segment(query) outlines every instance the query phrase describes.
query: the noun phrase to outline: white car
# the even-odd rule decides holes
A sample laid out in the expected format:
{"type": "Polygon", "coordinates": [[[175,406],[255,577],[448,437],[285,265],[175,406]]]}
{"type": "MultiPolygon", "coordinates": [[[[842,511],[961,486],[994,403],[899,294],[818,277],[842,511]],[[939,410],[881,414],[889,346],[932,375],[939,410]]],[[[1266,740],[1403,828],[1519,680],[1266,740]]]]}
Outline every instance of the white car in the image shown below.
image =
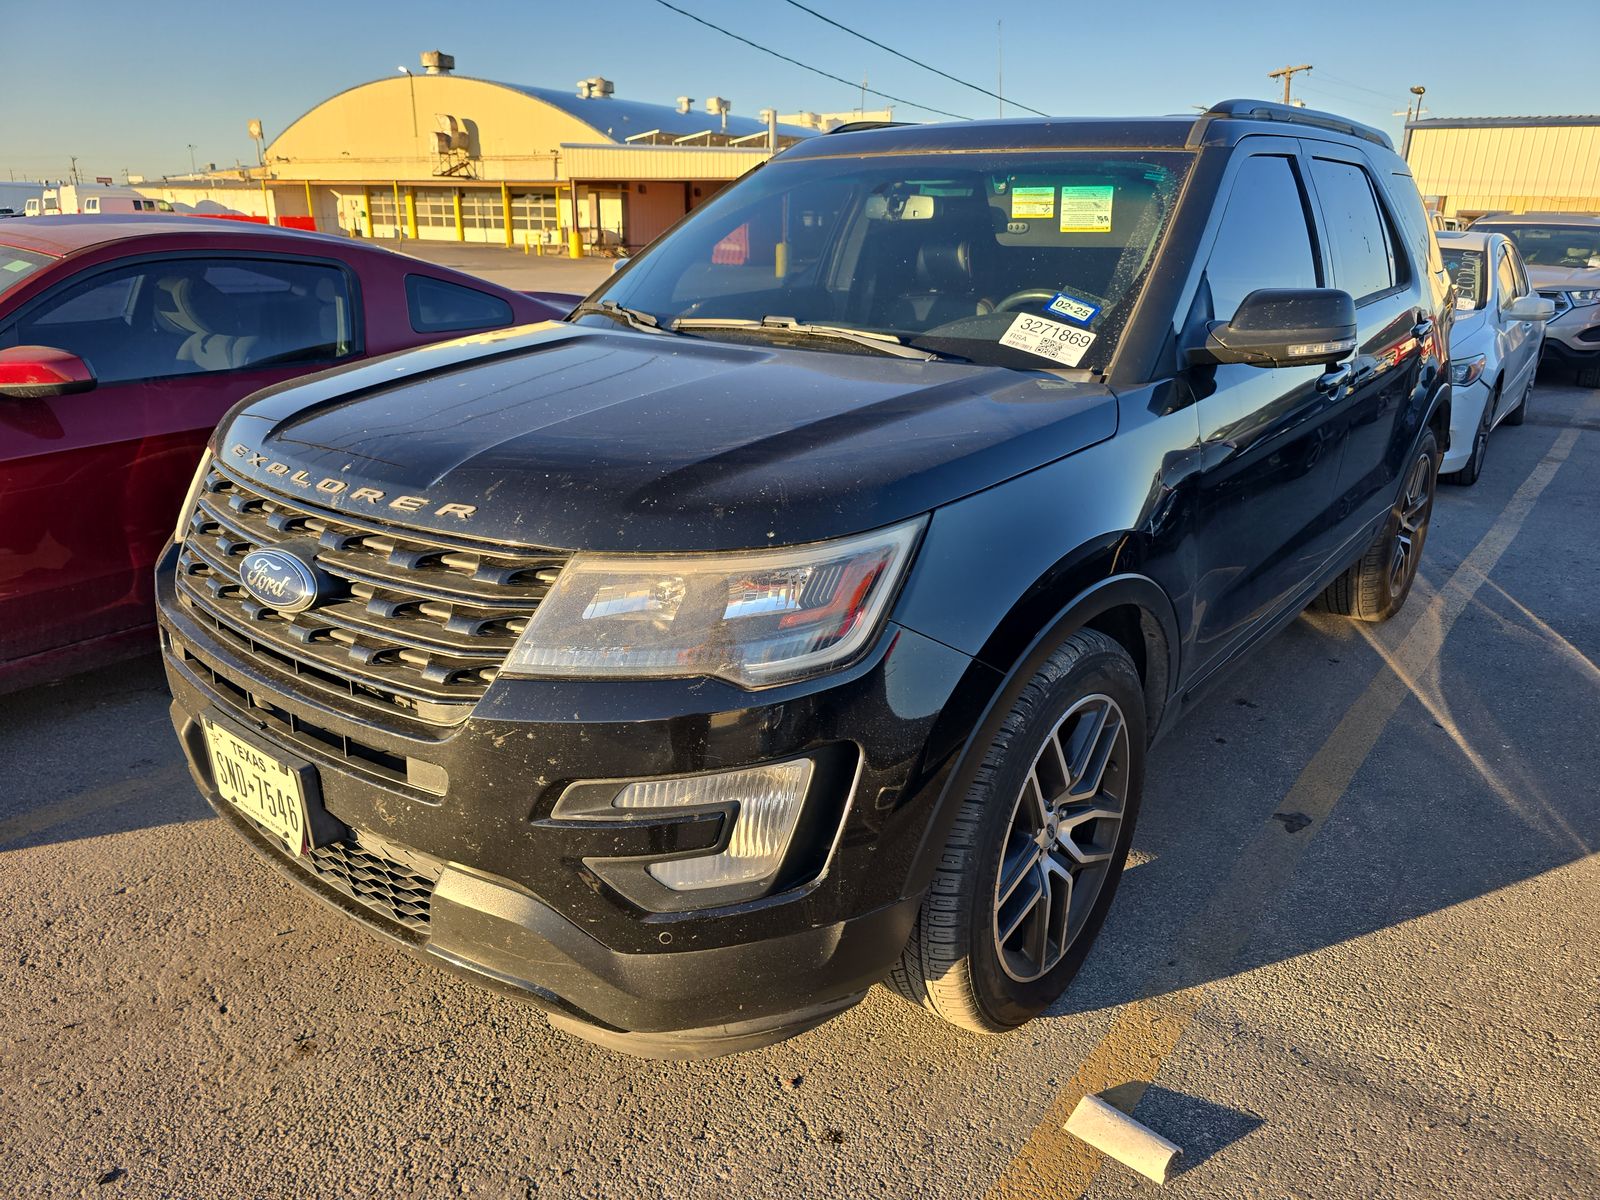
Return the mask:
{"type": "Polygon", "coordinates": [[[1554,315],[1555,305],[1532,290],[1517,247],[1502,234],[1486,232],[1440,232],[1435,236],[1458,293],[1449,346],[1452,389],[1450,448],[1442,460],[1441,476],[1454,483],[1470,486],[1481,474],[1490,432],[1501,423],[1522,424],[1543,345],[1546,322],[1554,315]]]}

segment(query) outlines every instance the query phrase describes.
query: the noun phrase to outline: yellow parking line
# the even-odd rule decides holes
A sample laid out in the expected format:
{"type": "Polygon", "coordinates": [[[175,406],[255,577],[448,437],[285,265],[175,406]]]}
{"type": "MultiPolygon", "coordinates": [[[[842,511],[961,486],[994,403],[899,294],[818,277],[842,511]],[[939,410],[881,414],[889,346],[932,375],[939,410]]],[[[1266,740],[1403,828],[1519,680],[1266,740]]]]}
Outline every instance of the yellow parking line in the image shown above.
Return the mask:
{"type": "Polygon", "coordinates": [[[67,822],[155,793],[160,793],[191,782],[188,771],[180,762],[162,767],[150,774],[117,781],[19,814],[0,822],[0,848],[67,822]]]}
{"type": "Polygon", "coordinates": [[[1301,773],[1275,811],[1237,858],[1228,877],[1203,908],[1173,939],[1175,958],[1152,974],[1140,990],[1148,997],[1123,1005],[1111,1029],[1091,1051],[987,1195],[988,1200],[1034,1200],[1082,1195],[1099,1168],[1102,1156],[1061,1129],[1082,1096],[1132,1082],[1122,1097],[1135,1101],[1176,1046],[1201,1005],[1203,982],[1227,972],[1275,896],[1289,881],[1299,861],[1411,689],[1408,682],[1420,676],[1440,652],[1451,629],[1515,537],[1576,442],[1577,429],[1565,430],[1508,502],[1494,524],[1453,573],[1301,773]]]}

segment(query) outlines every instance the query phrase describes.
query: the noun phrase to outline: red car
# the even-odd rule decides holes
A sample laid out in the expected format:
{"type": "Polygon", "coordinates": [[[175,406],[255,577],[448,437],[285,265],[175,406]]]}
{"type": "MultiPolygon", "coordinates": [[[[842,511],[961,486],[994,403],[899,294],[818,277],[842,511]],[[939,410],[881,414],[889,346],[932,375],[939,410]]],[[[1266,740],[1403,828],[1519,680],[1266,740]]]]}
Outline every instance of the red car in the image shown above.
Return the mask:
{"type": "Polygon", "coordinates": [[[252,224],[149,216],[132,219],[62,217],[6,222],[0,228],[0,691],[135,653],[153,639],[152,563],[168,538],[206,439],[227,408],[259,388],[321,369],[470,332],[551,319],[566,307],[357,241],[252,224]]]}

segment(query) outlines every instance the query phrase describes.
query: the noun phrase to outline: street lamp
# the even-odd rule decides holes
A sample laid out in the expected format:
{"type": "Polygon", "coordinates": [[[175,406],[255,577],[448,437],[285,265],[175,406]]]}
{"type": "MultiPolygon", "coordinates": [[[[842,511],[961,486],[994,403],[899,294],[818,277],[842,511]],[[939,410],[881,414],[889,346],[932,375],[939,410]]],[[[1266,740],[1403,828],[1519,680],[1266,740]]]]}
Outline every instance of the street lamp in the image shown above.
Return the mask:
{"type": "Polygon", "coordinates": [[[1416,97],[1414,102],[1415,110],[1413,114],[1413,102],[1408,100],[1407,118],[1408,124],[1414,119],[1419,119],[1422,112],[1422,99],[1426,90],[1425,86],[1417,85],[1409,88],[1409,92],[1416,97]]]}

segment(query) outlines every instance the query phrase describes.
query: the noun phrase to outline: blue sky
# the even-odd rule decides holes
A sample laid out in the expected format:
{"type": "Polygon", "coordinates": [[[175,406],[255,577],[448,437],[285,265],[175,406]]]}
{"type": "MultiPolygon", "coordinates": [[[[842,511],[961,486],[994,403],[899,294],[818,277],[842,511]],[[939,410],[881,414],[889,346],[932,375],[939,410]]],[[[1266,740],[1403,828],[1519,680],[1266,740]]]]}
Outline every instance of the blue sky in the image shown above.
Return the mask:
{"type": "MultiPolygon", "coordinates": [[[[253,158],[244,123],[259,116],[271,136],[328,94],[417,64],[418,51],[438,47],[456,55],[459,74],[561,87],[596,73],[616,80],[618,96],[669,103],[678,94],[727,96],[737,112],[853,109],[861,94],[736,44],[649,0],[439,3],[278,0],[266,5],[227,0],[206,6],[99,0],[0,0],[0,26],[8,51],[0,82],[0,177],[62,177],[75,153],[84,176],[186,172],[192,142],[200,164],[253,158]]],[[[1296,77],[1296,94],[1310,103],[1397,131],[1410,84],[1423,84],[1432,116],[1600,112],[1600,87],[1581,50],[1565,60],[1552,48],[1579,45],[1594,22],[1594,0],[1518,6],[1474,0],[1413,4],[1351,0],[1340,3],[1154,3],[989,5],[943,0],[871,5],[840,0],[805,0],[812,8],[957,76],[994,88],[997,18],[1003,19],[1006,96],[1048,112],[1086,114],[1175,112],[1225,97],[1278,95],[1266,72],[1286,64],[1312,63],[1313,73],[1296,77]]],[[[674,0],[680,7],[821,68],[927,105],[970,116],[992,116],[996,101],[902,62],[778,0],[674,0]]],[[[926,112],[899,105],[902,119],[935,119],[926,112]]]]}

